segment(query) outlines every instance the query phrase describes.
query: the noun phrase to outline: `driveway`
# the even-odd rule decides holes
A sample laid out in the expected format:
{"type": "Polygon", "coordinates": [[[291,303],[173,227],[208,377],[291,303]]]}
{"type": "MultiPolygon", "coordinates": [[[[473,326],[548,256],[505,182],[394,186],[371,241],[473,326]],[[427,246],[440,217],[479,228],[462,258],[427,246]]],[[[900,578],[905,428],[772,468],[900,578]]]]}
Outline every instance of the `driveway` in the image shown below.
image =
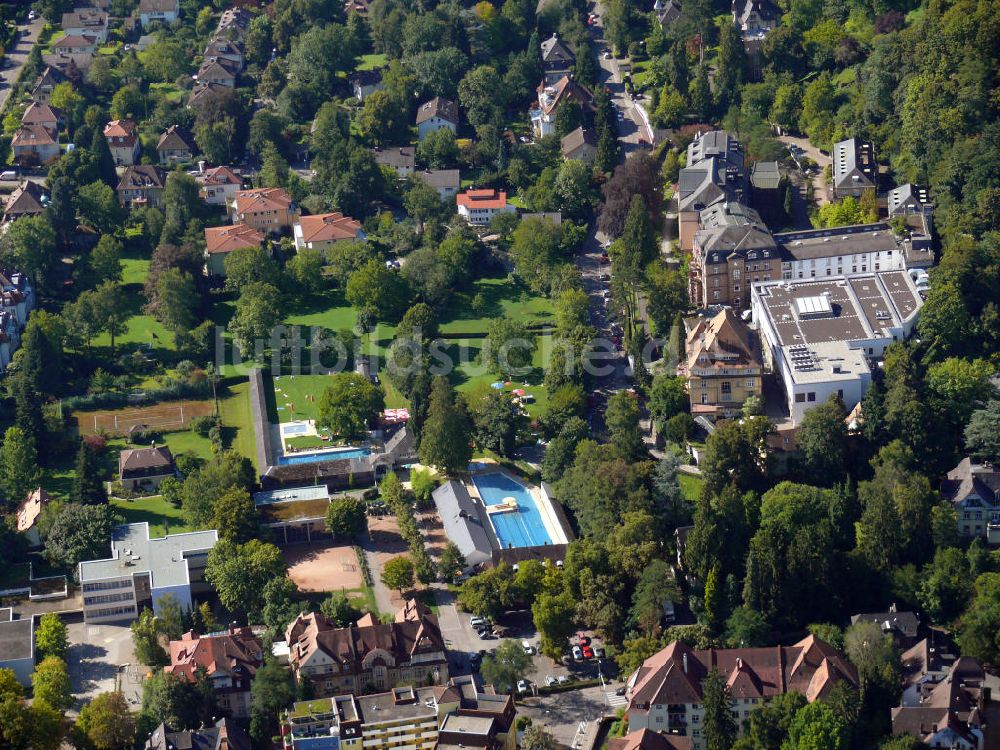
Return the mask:
{"type": "Polygon", "coordinates": [[[39,18],[29,24],[19,24],[17,40],[14,46],[7,50],[4,60],[9,66],[0,71],[0,111],[5,106],[10,95],[13,85],[17,80],[24,65],[31,51],[37,40],[44,23],[43,19],[39,18]]]}
{"type": "Polygon", "coordinates": [[[644,135],[643,117],[637,112],[636,105],[625,90],[618,60],[610,54],[610,48],[603,38],[603,19],[604,7],[599,3],[595,3],[593,12],[597,15],[594,25],[590,27],[594,39],[599,67],[600,84],[610,90],[612,100],[617,110],[625,116],[618,123],[619,139],[623,153],[627,154],[640,148],[640,144],[649,144],[649,134],[644,135]],[[604,53],[609,53],[607,59],[604,53]]]}
{"type": "Polygon", "coordinates": [[[801,153],[808,157],[817,164],[819,171],[812,178],[814,200],[818,207],[829,202],[827,185],[824,175],[824,168],[832,163],[832,157],[822,152],[817,148],[806,138],[795,137],[786,135],[777,136],[777,140],[786,145],[797,147],[801,153]]]}
{"type": "Polygon", "coordinates": [[[127,624],[111,624],[91,625],[81,622],[75,622],[68,625],[69,648],[66,661],[68,665],[73,693],[77,699],[75,710],[101,693],[121,689],[129,702],[137,711],[141,704],[141,683],[146,671],[146,667],[136,664],[130,628],[127,624]]]}
{"type": "Polygon", "coordinates": [[[613,688],[597,686],[580,690],[573,690],[542,697],[530,697],[518,701],[518,712],[545,727],[554,737],[559,744],[565,747],[586,747],[585,737],[592,737],[601,717],[612,715],[626,704],[624,697],[616,696],[613,688]]]}

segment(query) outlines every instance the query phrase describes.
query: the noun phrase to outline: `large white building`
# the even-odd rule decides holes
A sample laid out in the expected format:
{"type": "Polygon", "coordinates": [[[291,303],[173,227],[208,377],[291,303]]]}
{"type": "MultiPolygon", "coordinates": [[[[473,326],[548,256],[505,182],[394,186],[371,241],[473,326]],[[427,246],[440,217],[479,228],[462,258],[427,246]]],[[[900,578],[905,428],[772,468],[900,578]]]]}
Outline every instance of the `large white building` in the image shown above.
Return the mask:
{"type": "Polygon", "coordinates": [[[79,563],[79,579],[83,595],[83,612],[86,623],[119,621],[135,619],[143,607],[151,607],[156,614],[163,596],[174,595],[183,609],[193,609],[192,593],[209,590],[203,576],[208,554],[218,540],[218,533],[213,530],[168,535],[161,538],[150,538],[148,522],[119,525],[113,532],[111,542],[111,556],[105,559],[86,561],[79,563]]]}
{"type": "Polygon", "coordinates": [[[818,276],[805,281],[785,280],[754,284],[751,295],[752,314],[762,339],[765,361],[780,379],[784,387],[789,413],[794,423],[799,424],[808,409],[837,394],[849,411],[862,399],[871,381],[871,371],[868,360],[880,358],[888,346],[909,336],[916,322],[922,299],[909,275],[901,269],[854,275],[818,276]]]}

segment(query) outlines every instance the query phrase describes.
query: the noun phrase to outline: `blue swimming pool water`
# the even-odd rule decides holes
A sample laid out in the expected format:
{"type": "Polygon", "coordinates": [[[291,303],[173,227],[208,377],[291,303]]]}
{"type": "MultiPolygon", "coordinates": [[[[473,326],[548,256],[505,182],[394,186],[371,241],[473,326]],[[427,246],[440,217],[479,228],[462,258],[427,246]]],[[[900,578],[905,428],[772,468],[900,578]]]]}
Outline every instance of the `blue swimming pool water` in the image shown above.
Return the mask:
{"type": "Polygon", "coordinates": [[[370,450],[366,448],[356,448],[352,449],[334,450],[302,455],[294,455],[282,456],[278,458],[279,465],[293,465],[311,463],[323,461],[356,458],[361,458],[370,455],[370,450]]]}
{"type": "Polygon", "coordinates": [[[491,514],[489,516],[502,548],[540,546],[553,543],[543,523],[535,500],[524,485],[499,471],[473,476],[473,481],[485,505],[490,506],[500,504],[506,497],[514,497],[518,506],[518,510],[491,514]]]}

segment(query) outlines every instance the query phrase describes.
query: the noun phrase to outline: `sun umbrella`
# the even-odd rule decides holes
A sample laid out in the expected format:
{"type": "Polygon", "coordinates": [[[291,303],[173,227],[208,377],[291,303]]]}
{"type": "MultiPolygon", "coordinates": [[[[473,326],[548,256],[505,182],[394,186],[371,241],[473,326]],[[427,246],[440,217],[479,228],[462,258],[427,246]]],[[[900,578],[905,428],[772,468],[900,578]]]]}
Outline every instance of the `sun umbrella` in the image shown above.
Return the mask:
{"type": "Polygon", "coordinates": [[[518,396],[522,396],[526,395],[526,391],[523,389],[518,388],[512,391],[513,395],[518,396]]]}
{"type": "Polygon", "coordinates": [[[498,389],[498,390],[503,388],[504,386],[504,382],[502,381],[496,381],[491,384],[491,388],[498,389]]]}

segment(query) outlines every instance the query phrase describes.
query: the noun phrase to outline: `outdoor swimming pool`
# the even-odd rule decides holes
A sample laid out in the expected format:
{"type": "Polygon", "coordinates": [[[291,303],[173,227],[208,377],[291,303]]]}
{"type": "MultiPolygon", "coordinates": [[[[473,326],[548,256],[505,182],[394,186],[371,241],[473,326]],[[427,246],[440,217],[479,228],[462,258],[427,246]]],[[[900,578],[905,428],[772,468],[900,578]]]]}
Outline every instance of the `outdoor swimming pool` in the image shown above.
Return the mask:
{"type": "Polygon", "coordinates": [[[542,546],[553,542],[543,522],[536,500],[524,485],[501,472],[492,472],[473,476],[472,479],[481,498],[486,506],[500,505],[506,497],[514,497],[518,509],[488,514],[499,542],[502,548],[542,546]]]}
{"type": "Polygon", "coordinates": [[[305,423],[293,423],[295,424],[282,425],[282,431],[284,435],[305,435],[309,430],[309,425],[305,423]]]}
{"type": "Polygon", "coordinates": [[[299,455],[294,454],[290,455],[285,455],[278,458],[279,465],[294,465],[312,463],[324,461],[366,457],[370,454],[370,450],[366,448],[346,448],[299,455]]]}

